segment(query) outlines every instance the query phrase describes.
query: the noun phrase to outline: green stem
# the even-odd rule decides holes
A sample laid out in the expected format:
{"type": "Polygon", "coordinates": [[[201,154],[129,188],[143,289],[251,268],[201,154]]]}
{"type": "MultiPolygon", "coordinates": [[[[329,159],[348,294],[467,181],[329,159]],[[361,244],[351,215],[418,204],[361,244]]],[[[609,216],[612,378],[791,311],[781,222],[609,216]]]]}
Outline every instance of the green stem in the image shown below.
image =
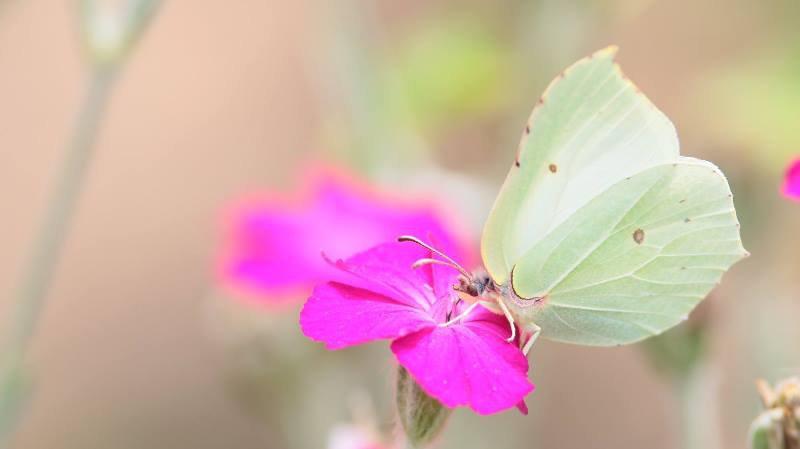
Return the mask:
{"type": "Polygon", "coordinates": [[[96,31],[92,27],[90,16],[96,13],[97,4],[91,0],[83,0],[79,8],[85,36],[88,40],[92,71],[87,91],[71,138],[66,147],[64,159],[45,208],[45,214],[15,296],[15,311],[0,359],[0,449],[4,449],[30,396],[30,381],[24,366],[25,356],[45,305],[48,293],[75,207],[83,187],[85,176],[91,161],[97,135],[117,74],[136,42],[141,36],[160,5],[162,0],[129,0],[127,12],[119,26],[123,27],[121,40],[115,44],[120,48],[112,48],[111,56],[97,53],[96,31]]]}
{"type": "Polygon", "coordinates": [[[685,449],[721,449],[720,433],[718,383],[716,373],[708,363],[699,362],[688,371],[685,376],[676,381],[675,387],[680,406],[680,423],[682,442],[681,447],[685,449]]]}
{"type": "Polygon", "coordinates": [[[10,343],[12,348],[25,348],[35,330],[37,322],[43,308],[47,292],[50,285],[68,227],[73,215],[76,203],[83,186],[86,172],[92,156],[99,123],[107,103],[108,96],[114,79],[114,72],[110,70],[98,70],[93,73],[73,135],[45,211],[45,216],[32,251],[17,297],[17,312],[10,343]]]}
{"type": "Polygon", "coordinates": [[[6,412],[0,415],[0,447],[10,434],[16,414],[11,408],[18,409],[25,401],[19,395],[18,388],[25,383],[23,366],[25,353],[36,330],[39,318],[43,310],[65,237],[84,183],[85,175],[92,157],[98,127],[104,112],[116,73],[112,68],[96,68],[92,75],[73,134],[46,206],[44,219],[39,230],[16,295],[14,320],[10,324],[11,330],[5,342],[3,358],[0,368],[0,391],[6,393],[5,397],[0,397],[0,408],[6,412]],[[2,404],[13,396],[16,406],[2,404]]]}

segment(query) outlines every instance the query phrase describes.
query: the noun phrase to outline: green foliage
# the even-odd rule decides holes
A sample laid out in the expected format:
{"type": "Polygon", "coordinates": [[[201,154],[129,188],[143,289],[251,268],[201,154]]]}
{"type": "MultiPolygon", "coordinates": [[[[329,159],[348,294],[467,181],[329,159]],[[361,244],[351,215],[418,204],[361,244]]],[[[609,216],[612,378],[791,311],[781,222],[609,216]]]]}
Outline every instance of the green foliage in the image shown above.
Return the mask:
{"type": "Polygon", "coordinates": [[[673,379],[685,379],[704,355],[707,345],[707,333],[705,327],[701,325],[695,325],[691,320],[667,331],[660,335],[646,340],[641,343],[644,354],[655,369],[673,379]]]}
{"type": "Polygon", "coordinates": [[[508,75],[511,71],[508,50],[496,38],[496,33],[486,27],[485,22],[467,19],[449,19],[425,23],[389,50],[382,66],[392,105],[400,118],[410,125],[428,132],[435,132],[449,125],[462,122],[472,116],[485,114],[505,100],[508,75]]]}
{"type": "Polygon", "coordinates": [[[797,152],[800,147],[800,135],[797,131],[797,119],[800,112],[800,47],[795,45],[776,49],[772,48],[768,51],[749,58],[742,58],[733,66],[717,72],[707,77],[698,96],[704,116],[709,118],[718,129],[722,139],[747,151],[748,156],[772,173],[783,167],[789,157],[797,152]]]}

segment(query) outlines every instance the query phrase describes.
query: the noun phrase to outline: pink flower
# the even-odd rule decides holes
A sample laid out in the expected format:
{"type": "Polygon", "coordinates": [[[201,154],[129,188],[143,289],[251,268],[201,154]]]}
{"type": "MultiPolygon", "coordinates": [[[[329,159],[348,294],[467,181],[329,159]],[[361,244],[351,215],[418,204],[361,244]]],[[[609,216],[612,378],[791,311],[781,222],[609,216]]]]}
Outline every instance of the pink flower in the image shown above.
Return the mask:
{"type": "Polygon", "coordinates": [[[342,261],[331,262],[344,278],[317,286],[300,314],[300,324],[305,336],[324,343],[328,349],[339,349],[380,339],[392,339],[391,348],[400,364],[404,366],[425,392],[450,408],[465,405],[482,414],[495,413],[516,405],[525,413],[523,398],[535,388],[527,378],[528,361],[517,345],[506,341],[510,331],[506,319],[479,307],[464,319],[446,326],[442,326],[466,307],[451,287],[457,282],[458,273],[449,267],[437,265],[425,265],[415,269],[411,265],[421,259],[433,257],[431,252],[413,244],[394,242],[380,245],[342,261]]]}
{"type": "Polygon", "coordinates": [[[336,427],[330,432],[328,442],[328,449],[389,449],[389,447],[382,444],[376,436],[373,431],[369,431],[353,425],[341,425],[336,427]]]}
{"type": "Polygon", "coordinates": [[[405,234],[413,234],[425,237],[431,236],[448,245],[460,257],[470,258],[464,239],[453,237],[452,224],[446,225],[438,208],[428,199],[400,200],[388,193],[378,191],[342,173],[327,168],[311,170],[306,176],[303,190],[295,194],[282,196],[270,193],[245,198],[233,205],[225,216],[226,237],[217,264],[217,274],[222,285],[261,302],[278,303],[305,298],[315,284],[334,278],[339,273],[321,258],[322,251],[332,257],[343,257],[405,234]]]}
{"type": "Polygon", "coordinates": [[[796,201],[800,201],[800,158],[797,158],[787,167],[782,190],[783,195],[788,198],[796,201]]]}

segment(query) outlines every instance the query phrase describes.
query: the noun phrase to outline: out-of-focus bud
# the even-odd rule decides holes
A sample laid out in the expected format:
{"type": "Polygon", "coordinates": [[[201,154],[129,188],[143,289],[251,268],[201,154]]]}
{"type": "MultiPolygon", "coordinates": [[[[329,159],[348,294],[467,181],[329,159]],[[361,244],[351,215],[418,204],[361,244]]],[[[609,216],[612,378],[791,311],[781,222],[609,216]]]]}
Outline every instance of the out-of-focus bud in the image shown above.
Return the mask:
{"type": "Polygon", "coordinates": [[[129,0],[125,2],[105,0],[82,0],[80,9],[81,29],[83,39],[91,60],[98,66],[113,66],[124,59],[138,40],[160,3],[160,0],[129,0]]]}
{"type": "Polygon", "coordinates": [[[783,418],[783,412],[780,410],[767,410],[759,415],[752,423],[750,429],[750,445],[751,449],[780,449],[784,448],[784,437],[781,423],[783,418]]]}
{"type": "Polygon", "coordinates": [[[750,428],[750,444],[752,449],[800,449],[800,378],[795,377],[780,382],[774,390],[763,380],[757,380],[757,387],[763,403],[766,410],[755,419],[750,428]]]}
{"type": "Polygon", "coordinates": [[[379,440],[374,433],[354,425],[339,425],[331,430],[328,442],[328,449],[388,449],[379,440]]]}
{"type": "Polygon", "coordinates": [[[406,436],[409,446],[413,448],[420,448],[425,447],[433,441],[441,432],[444,428],[451,411],[435,399],[427,395],[403,367],[399,367],[398,371],[397,392],[397,404],[399,419],[406,436]]]}

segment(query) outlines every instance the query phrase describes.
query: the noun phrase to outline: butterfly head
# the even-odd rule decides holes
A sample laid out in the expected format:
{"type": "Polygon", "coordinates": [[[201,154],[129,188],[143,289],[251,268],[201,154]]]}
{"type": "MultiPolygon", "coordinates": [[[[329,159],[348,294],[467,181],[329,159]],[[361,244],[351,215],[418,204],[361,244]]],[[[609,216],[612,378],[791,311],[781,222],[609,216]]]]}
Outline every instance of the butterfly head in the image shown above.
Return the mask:
{"type": "Polygon", "coordinates": [[[486,270],[480,269],[467,276],[463,275],[459,277],[459,283],[453,286],[454,290],[461,292],[473,297],[481,297],[496,290],[496,285],[486,270]]]}
{"type": "Polygon", "coordinates": [[[428,244],[413,236],[400,236],[397,241],[404,242],[411,242],[423,247],[431,251],[433,257],[420,259],[413,264],[412,268],[417,268],[424,265],[435,264],[448,266],[458,271],[461,275],[459,278],[459,283],[453,286],[454,290],[465,293],[473,297],[480,297],[487,293],[496,292],[496,286],[493,280],[485,270],[481,269],[473,273],[470,273],[454,260],[447,255],[428,244]],[[440,258],[433,258],[434,255],[440,258]]]}

